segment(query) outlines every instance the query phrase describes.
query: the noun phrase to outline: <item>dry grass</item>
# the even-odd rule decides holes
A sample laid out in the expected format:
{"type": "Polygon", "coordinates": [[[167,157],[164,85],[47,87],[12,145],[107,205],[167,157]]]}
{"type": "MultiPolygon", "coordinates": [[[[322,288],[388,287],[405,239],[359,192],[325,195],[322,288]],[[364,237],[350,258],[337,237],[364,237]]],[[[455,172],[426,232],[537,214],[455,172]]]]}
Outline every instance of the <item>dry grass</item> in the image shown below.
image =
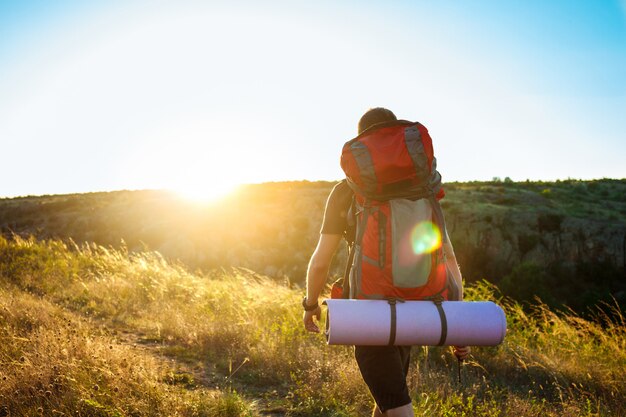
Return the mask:
{"type": "MultiPolygon", "coordinates": [[[[55,241],[0,240],[0,363],[0,415],[52,415],[52,410],[68,415],[101,416],[195,415],[200,416],[290,415],[313,416],[364,416],[372,404],[348,347],[327,347],[322,337],[306,334],[301,327],[300,292],[245,269],[231,269],[193,275],[181,265],[168,263],[157,252],[135,253],[92,245],[79,247],[55,241]]],[[[506,308],[510,330],[504,343],[496,348],[475,348],[473,359],[463,366],[463,384],[456,383],[456,363],[446,348],[415,348],[409,380],[417,416],[565,416],[626,415],[626,333],[622,315],[589,321],[574,314],[556,314],[538,302],[530,314],[518,304],[498,296],[496,288],[482,283],[468,289],[469,298],[497,300],[506,308]]]]}
{"type": "Polygon", "coordinates": [[[62,309],[41,298],[16,290],[0,289],[0,364],[0,415],[15,416],[48,415],[111,416],[235,416],[251,414],[251,407],[235,393],[225,393],[211,389],[190,390],[177,384],[166,364],[141,349],[121,344],[105,330],[95,324],[62,309]]]}
{"type": "MultiPolygon", "coordinates": [[[[289,279],[293,283],[303,285],[307,262],[317,243],[325,201],[334,183],[303,181],[247,185],[227,198],[211,204],[192,203],[165,191],[126,191],[0,199],[0,234],[34,235],[41,239],[73,239],[77,242],[94,242],[119,248],[127,244],[131,251],[157,250],[168,259],[180,259],[190,268],[208,269],[225,266],[242,266],[279,280],[289,279]]],[[[498,181],[445,184],[446,196],[442,201],[457,257],[469,282],[484,278],[498,284],[503,291],[517,300],[528,301],[537,293],[554,308],[564,303],[581,313],[598,302],[616,297],[622,309],[626,311],[626,284],[624,280],[623,237],[626,230],[626,179],[589,181],[525,182],[498,181]]],[[[342,275],[347,252],[342,245],[330,269],[334,275],[342,275]]]]}

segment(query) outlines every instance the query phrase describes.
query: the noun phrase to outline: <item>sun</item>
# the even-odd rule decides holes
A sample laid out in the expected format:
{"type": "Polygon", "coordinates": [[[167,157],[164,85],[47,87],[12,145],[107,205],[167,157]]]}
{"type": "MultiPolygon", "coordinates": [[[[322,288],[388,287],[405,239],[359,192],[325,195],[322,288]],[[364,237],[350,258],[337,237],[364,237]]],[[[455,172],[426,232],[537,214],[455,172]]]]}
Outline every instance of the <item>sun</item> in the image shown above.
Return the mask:
{"type": "Polygon", "coordinates": [[[135,187],[166,190],[182,199],[197,203],[208,204],[220,202],[238,190],[241,185],[259,182],[259,179],[267,178],[267,171],[273,167],[270,163],[259,166],[259,162],[271,159],[266,150],[260,144],[266,143],[263,137],[256,136],[257,140],[245,145],[246,153],[241,150],[242,138],[254,137],[254,130],[249,130],[245,127],[231,128],[238,123],[213,119],[209,120],[182,119],[156,126],[145,132],[139,132],[139,144],[126,155],[119,171],[120,177],[133,179],[133,183],[146,184],[135,187]]]}
{"type": "Polygon", "coordinates": [[[218,202],[231,195],[232,195],[240,185],[233,182],[216,182],[212,183],[208,182],[201,184],[186,184],[174,187],[171,190],[177,195],[184,199],[197,203],[206,204],[218,202]]]}

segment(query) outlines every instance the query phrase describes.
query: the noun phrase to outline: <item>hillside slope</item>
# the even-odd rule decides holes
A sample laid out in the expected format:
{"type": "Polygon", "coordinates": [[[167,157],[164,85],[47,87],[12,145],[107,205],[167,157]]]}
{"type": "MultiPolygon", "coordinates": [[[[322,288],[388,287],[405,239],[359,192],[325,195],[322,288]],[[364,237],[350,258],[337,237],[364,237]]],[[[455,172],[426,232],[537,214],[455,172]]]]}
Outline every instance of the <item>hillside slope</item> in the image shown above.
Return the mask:
{"type": "MultiPolygon", "coordinates": [[[[68,239],[122,247],[121,240],[130,251],[149,249],[157,250],[169,259],[179,259],[191,268],[209,269],[224,266],[246,267],[275,278],[298,284],[303,282],[307,263],[317,241],[325,200],[334,183],[305,181],[244,186],[235,194],[219,202],[202,205],[183,200],[169,193],[157,191],[127,191],[56,196],[29,197],[0,200],[0,230],[3,234],[68,239]]],[[[625,255],[626,229],[626,180],[571,181],[556,182],[513,182],[453,183],[445,184],[447,195],[442,202],[450,232],[465,279],[469,282],[485,279],[498,284],[506,294],[521,300],[532,300],[536,294],[555,307],[563,302],[581,313],[588,307],[614,298],[626,309],[625,255]]],[[[343,267],[345,248],[341,248],[332,272],[339,276],[343,267]]]]}
{"type": "MultiPolygon", "coordinates": [[[[0,415],[15,416],[71,414],[81,416],[363,416],[372,405],[348,347],[326,346],[322,336],[306,334],[301,326],[300,292],[248,270],[232,269],[197,275],[153,252],[134,253],[95,245],[69,246],[59,241],[9,240],[0,238],[0,397],[0,415]]],[[[417,416],[617,416],[626,414],[626,327],[622,316],[610,321],[605,315],[591,322],[571,314],[554,314],[544,305],[535,305],[529,315],[514,301],[500,298],[495,288],[483,282],[468,288],[468,298],[497,300],[507,311],[509,332],[503,344],[495,348],[474,348],[473,359],[464,366],[462,385],[456,382],[456,362],[445,348],[415,348],[409,379],[417,416]]]]}

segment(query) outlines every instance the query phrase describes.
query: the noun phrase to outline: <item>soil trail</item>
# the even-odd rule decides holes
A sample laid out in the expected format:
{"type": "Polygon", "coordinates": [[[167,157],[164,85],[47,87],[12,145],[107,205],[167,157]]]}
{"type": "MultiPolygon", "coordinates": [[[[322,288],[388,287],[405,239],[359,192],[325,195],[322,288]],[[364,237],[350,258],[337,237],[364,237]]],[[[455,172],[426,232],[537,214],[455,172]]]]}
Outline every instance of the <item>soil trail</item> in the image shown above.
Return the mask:
{"type": "Polygon", "coordinates": [[[285,405],[285,396],[284,387],[269,386],[261,387],[250,387],[237,380],[236,376],[229,380],[228,375],[223,372],[212,362],[194,359],[181,355],[177,355],[172,352],[180,352],[184,347],[153,339],[144,333],[134,331],[127,329],[118,329],[113,331],[115,339],[119,343],[142,351],[149,354],[159,362],[163,368],[171,370],[172,383],[182,384],[186,388],[191,390],[201,387],[210,391],[223,392],[231,388],[254,404],[254,409],[261,415],[271,417],[283,417],[287,415],[288,409],[285,405]]]}

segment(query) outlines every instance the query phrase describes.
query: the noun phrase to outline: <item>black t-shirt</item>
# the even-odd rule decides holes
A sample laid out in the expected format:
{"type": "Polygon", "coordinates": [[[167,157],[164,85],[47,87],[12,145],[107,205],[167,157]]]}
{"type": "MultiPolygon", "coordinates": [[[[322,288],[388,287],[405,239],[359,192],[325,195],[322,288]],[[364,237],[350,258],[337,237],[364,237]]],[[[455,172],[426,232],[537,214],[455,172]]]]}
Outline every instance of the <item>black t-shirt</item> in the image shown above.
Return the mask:
{"type": "Polygon", "coordinates": [[[345,179],[334,186],[327,200],[321,231],[321,234],[335,234],[346,235],[347,240],[350,240],[351,229],[348,224],[348,212],[352,202],[354,193],[345,179]]]}
{"type": "MultiPolygon", "coordinates": [[[[354,193],[348,184],[346,178],[335,185],[328,197],[326,204],[323,221],[320,234],[336,234],[343,235],[349,243],[354,240],[355,232],[355,224],[348,224],[348,212],[353,201],[354,193]]],[[[442,187],[436,197],[439,201],[445,194],[442,187]]]]}

